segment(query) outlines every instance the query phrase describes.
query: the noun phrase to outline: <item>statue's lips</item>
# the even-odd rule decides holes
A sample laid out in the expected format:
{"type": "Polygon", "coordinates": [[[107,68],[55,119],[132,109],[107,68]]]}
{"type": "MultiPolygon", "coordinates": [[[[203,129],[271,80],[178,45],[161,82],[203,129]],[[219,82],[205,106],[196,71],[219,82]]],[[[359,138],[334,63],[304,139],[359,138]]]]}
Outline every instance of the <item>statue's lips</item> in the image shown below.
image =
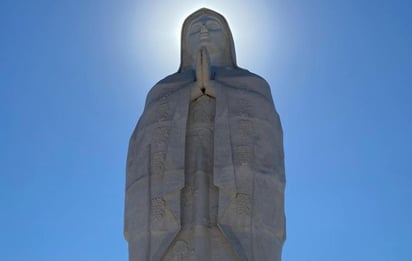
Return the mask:
{"type": "Polygon", "coordinates": [[[200,33],[200,37],[199,35],[200,40],[205,40],[209,38],[209,33],[205,32],[207,33],[200,33]]]}

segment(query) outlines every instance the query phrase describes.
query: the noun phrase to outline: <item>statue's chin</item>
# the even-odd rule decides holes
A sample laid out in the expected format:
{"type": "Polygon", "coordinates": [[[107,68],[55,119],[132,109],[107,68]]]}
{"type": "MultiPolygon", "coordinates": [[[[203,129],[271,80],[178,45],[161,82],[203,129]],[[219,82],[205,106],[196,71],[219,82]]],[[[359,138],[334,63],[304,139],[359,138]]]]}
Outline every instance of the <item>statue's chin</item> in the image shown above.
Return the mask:
{"type": "Polygon", "coordinates": [[[202,39],[200,42],[198,50],[202,49],[204,47],[208,48],[208,49],[214,46],[214,44],[209,41],[211,40],[207,39],[202,39]]]}
{"type": "Polygon", "coordinates": [[[218,46],[209,40],[203,40],[205,41],[201,41],[199,47],[197,49],[197,54],[202,48],[206,48],[209,55],[215,55],[219,53],[223,53],[221,49],[218,48],[218,46]]]}
{"type": "Polygon", "coordinates": [[[225,50],[224,50],[214,43],[210,41],[210,38],[203,41],[200,41],[198,45],[194,48],[192,48],[193,52],[192,50],[191,57],[192,55],[193,68],[195,68],[197,63],[198,57],[202,50],[202,49],[206,49],[206,54],[208,58],[209,64],[209,65],[218,66],[224,66],[230,64],[230,60],[226,57],[225,56],[225,50]]]}

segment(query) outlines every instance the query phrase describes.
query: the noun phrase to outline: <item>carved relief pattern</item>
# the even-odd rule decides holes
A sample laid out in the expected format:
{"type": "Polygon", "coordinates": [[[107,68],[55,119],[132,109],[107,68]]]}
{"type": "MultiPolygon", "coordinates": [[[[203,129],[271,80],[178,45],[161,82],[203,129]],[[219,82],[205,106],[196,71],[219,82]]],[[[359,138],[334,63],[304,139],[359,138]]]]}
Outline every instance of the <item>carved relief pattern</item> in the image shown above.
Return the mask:
{"type": "Polygon", "coordinates": [[[164,201],[161,197],[156,197],[151,200],[151,211],[150,216],[151,224],[154,225],[158,225],[162,220],[165,214],[164,201]]]}
{"type": "Polygon", "coordinates": [[[239,119],[239,132],[242,138],[245,139],[251,138],[254,133],[254,129],[253,122],[250,120],[245,119],[241,119],[240,121],[239,119]]]}
{"type": "Polygon", "coordinates": [[[236,195],[235,202],[235,211],[236,215],[241,216],[250,216],[251,214],[251,199],[249,195],[243,193],[239,193],[236,195]]]}
{"type": "Polygon", "coordinates": [[[171,114],[168,102],[166,97],[162,97],[160,102],[157,106],[157,110],[156,113],[158,116],[159,121],[165,121],[170,119],[171,114]]]}
{"type": "Polygon", "coordinates": [[[247,145],[241,145],[235,147],[235,153],[237,160],[237,165],[248,164],[250,164],[252,161],[254,157],[253,146],[247,145]]]}
{"type": "Polygon", "coordinates": [[[194,251],[190,249],[188,243],[182,240],[178,240],[173,247],[172,252],[172,254],[170,258],[168,258],[168,261],[192,261],[193,259],[193,253],[194,251]]]}
{"type": "Polygon", "coordinates": [[[237,165],[247,164],[251,164],[254,158],[254,145],[253,147],[254,128],[253,121],[246,118],[243,118],[238,121],[238,139],[237,143],[238,145],[234,147],[235,163],[237,165]]]}
{"type": "Polygon", "coordinates": [[[151,158],[150,165],[151,175],[155,176],[158,175],[163,175],[164,170],[165,166],[165,152],[161,151],[157,152],[152,153],[151,158]]]}
{"type": "Polygon", "coordinates": [[[254,158],[254,138],[255,134],[254,123],[251,119],[253,115],[253,104],[251,103],[249,95],[242,91],[238,92],[237,108],[238,108],[237,112],[238,118],[235,130],[236,136],[233,147],[234,158],[234,162],[237,166],[245,164],[251,164],[254,158]]]}
{"type": "Polygon", "coordinates": [[[154,129],[152,138],[151,159],[150,165],[151,175],[162,175],[164,171],[165,165],[165,161],[167,146],[169,135],[170,130],[168,126],[159,126],[154,129]]]}
{"type": "Polygon", "coordinates": [[[154,131],[154,132],[153,136],[152,141],[158,143],[166,143],[168,139],[169,135],[169,128],[165,126],[158,126],[154,131]]]}
{"type": "Polygon", "coordinates": [[[249,117],[252,111],[252,106],[250,102],[246,96],[247,95],[242,92],[241,91],[239,100],[240,112],[240,116],[245,117],[249,117]]]}

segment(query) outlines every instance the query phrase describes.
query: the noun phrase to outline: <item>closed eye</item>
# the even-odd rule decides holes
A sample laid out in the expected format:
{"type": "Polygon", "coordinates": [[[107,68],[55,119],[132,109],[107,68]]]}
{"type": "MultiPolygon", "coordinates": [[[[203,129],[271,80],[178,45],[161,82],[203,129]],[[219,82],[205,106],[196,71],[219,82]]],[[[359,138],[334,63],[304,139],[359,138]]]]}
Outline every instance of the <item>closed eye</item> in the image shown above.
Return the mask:
{"type": "Polygon", "coordinates": [[[190,31],[191,34],[196,33],[198,33],[200,31],[201,27],[202,26],[198,23],[193,25],[192,24],[190,31]]]}
{"type": "Polygon", "coordinates": [[[220,24],[215,21],[208,21],[207,24],[207,28],[211,30],[215,30],[220,29],[221,25],[220,27],[220,24]]]}

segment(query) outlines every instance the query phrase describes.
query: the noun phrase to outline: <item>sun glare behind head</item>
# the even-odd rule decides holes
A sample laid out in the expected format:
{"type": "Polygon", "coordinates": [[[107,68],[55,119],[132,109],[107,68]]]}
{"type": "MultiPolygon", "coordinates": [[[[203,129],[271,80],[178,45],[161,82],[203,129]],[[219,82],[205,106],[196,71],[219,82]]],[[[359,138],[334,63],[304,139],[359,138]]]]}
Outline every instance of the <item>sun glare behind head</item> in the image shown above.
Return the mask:
{"type": "Polygon", "coordinates": [[[256,6],[252,3],[239,2],[234,0],[224,1],[195,2],[186,0],[177,2],[167,0],[165,1],[154,1],[149,4],[139,4],[136,19],[135,40],[137,51],[137,55],[136,59],[147,69],[156,69],[156,74],[172,73],[176,71],[180,63],[181,28],[185,18],[195,11],[203,7],[209,8],[220,13],[227,19],[234,38],[238,65],[248,64],[252,68],[263,66],[270,55],[273,48],[273,21],[268,21],[268,17],[267,10],[263,10],[262,6],[256,6]]]}

